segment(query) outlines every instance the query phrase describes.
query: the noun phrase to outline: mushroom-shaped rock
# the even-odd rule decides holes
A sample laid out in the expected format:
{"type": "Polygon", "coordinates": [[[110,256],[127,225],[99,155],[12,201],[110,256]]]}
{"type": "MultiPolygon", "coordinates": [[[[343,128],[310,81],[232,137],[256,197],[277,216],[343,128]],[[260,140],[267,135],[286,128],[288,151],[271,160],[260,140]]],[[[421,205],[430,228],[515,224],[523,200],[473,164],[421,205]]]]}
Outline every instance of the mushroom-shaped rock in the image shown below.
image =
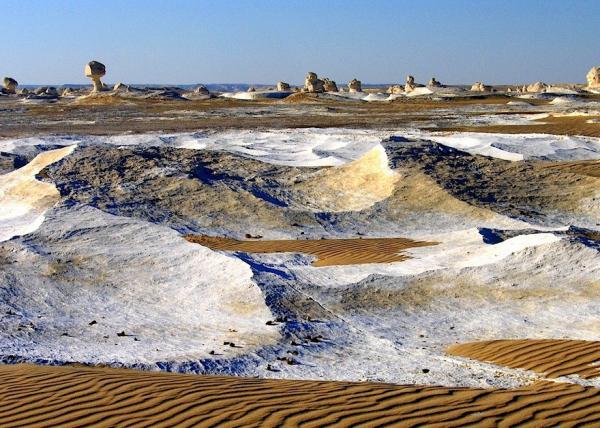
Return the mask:
{"type": "Polygon", "coordinates": [[[90,61],[86,66],[84,72],[86,77],[90,78],[93,83],[93,92],[99,92],[103,90],[103,85],[100,79],[106,74],[106,70],[105,65],[97,61],[90,61]]]}
{"type": "Polygon", "coordinates": [[[435,77],[432,77],[429,82],[428,81],[427,87],[442,87],[442,84],[438,81],[437,81],[435,77]]]}
{"type": "Polygon", "coordinates": [[[362,92],[362,86],[361,81],[360,81],[355,78],[348,83],[348,88],[349,92],[362,92]]]}
{"type": "Polygon", "coordinates": [[[338,88],[336,82],[328,78],[324,78],[326,79],[323,79],[323,83],[324,91],[327,92],[338,92],[338,88]]]}
{"type": "Polygon", "coordinates": [[[277,83],[277,90],[280,91],[290,91],[290,86],[288,83],[281,81],[277,83]]]}
{"type": "Polygon", "coordinates": [[[194,91],[194,93],[201,95],[210,95],[210,93],[208,89],[203,85],[199,85],[194,91]]]}
{"type": "Polygon", "coordinates": [[[11,94],[15,94],[18,84],[18,82],[14,79],[10,77],[4,77],[3,82],[3,88],[5,93],[11,94]]]}
{"type": "Polygon", "coordinates": [[[404,89],[407,93],[414,91],[415,87],[416,89],[415,81],[414,77],[412,75],[408,75],[406,78],[406,83],[404,89]]]}
{"type": "Polygon", "coordinates": [[[588,85],[588,88],[593,89],[600,89],[600,66],[596,66],[591,68],[589,72],[587,73],[586,77],[588,85]]]}
{"type": "Polygon", "coordinates": [[[313,72],[309,72],[306,77],[305,80],[304,91],[312,93],[324,92],[324,80],[318,79],[317,74],[313,72]]]}
{"type": "Polygon", "coordinates": [[[544,83],[539,81],[534,83],[527,86],[525,92],[544,92],[548,86],[544,83]]]}

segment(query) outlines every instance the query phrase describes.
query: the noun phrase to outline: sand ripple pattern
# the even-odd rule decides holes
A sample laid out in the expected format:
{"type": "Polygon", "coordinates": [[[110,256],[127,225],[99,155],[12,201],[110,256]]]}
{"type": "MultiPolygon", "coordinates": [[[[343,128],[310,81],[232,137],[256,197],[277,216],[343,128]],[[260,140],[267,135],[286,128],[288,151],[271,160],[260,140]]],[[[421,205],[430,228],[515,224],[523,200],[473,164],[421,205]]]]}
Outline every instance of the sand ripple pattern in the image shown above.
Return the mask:
{"type": "Polygon", "coordinates": [[[565,162],[550,165],[546,168],[556,170],[582,175],[593,177],[600,178],[600,161],[593,160],[591,161],[565,162]]]}
{"type": "Polygon", "coordinates": [[[543,374],[549,378],[554,378],[571,375],[577,375],[582,378],[587,379],[600,376],[600,366],[592,365],[600,361],[600,342],[594,341],[572,340],[536,339],[526,339],[522,340],[500,340],[476,342],[454,345],[448,348],[448,353],[450,354],[493,363],[513,368],[518,368],[530,370],[543,374]]]}
{"type": "Polygon", "coordinates": [[[96,427],[129,426],[181,427],[202,426],[239,427],[296,427],[349,426],[360,427],[393,426],[407,427],[425,424],[432,427],[477,426],[546,426],[550,424],[577,425],[596,425],[600,423],[600,389],[571,384],[542,382],[521,389],[507,390],[404,386],[369,383],[326,382],[195,376],[114,369],[73,367],[43,367],[27,365],[0,366],[0,427],[96,427]]]}
{"type": "Polygon", "coordinates": [[[184,238],[191,242],[200,244],[214,250],[220,250],[253,253],[279,253],[286,252],[310,254],[318,258],[311,264],[316,267],[340,265],[401,262],[410,258],[407,254],[401,252],[409,248],[436,245],[436,242],[416,241],[403,238],[342,239],[318,240],[254,240],[242,241],[225,238],[196,235],[188,235],[184,238]]]}

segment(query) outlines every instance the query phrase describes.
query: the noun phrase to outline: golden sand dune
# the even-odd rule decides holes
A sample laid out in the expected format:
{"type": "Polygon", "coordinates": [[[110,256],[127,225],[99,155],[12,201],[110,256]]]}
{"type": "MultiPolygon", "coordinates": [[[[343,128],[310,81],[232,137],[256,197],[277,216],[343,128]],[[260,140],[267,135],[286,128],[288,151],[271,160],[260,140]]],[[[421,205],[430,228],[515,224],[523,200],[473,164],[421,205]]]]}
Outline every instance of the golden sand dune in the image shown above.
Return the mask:
{"type": "Polygon", "coordinates": [[[597,424],[600,419],[600,389],[571,384],[540,382],[528,387],[513,390],[402,386],[388,384],[259,379],[169,374],[116,369],[76,367],[41,367],[29,365],[0,366],[0,427],[84,427],[143,426],[297,427],[346,426],[364,427],[385,426],[413,426],[422,425],[442,427],[464,426],[470,424],[480,426],[548,426],[549,422],[567,424],[592,422],[597,424]]]}
{"type": "Polygon", "coordinates": [[[479,126],[468,126],[450,127],[439,129],[441,131],[478,132],[515,134],[522,133],[541,133],[557,135],[578,135],[594,137],[600,137],[600,123],[593,121],[600,118],[597,116],[552,116],[534,121],[530,124],[522,125],[501,125],[479,126]]]}
{"type": "Polygon", "coordinates": [[[594,364],[600,361],[600,342],[595,341],[540,339],[525,339],[523,340],[500,340],[476,342],[454,345],[448,348],[449,354],[485,361],[513,368],[520,368],[535,371],[543,374],[549,378],[571,375],[577,375],[582,378],[588,379],[600,375],[600,366],[594,364]]]}
{"type": "Polygon", "coordinates": [[[235,251],[253,253],[282,253],[286,252],[310,254],[318,258],[311,264],[316,267],[340,265],[401,262],[411,257],[401,253],[405,249],[425,246],[436,245],[436,242],[415,241],[403,238],[338,239],[320,240],[260,240],[242,241],[219,237],[213,237],[198,235],[188,235],[184,238],[190,242],[199,244],[215,250],[235,251]]]}

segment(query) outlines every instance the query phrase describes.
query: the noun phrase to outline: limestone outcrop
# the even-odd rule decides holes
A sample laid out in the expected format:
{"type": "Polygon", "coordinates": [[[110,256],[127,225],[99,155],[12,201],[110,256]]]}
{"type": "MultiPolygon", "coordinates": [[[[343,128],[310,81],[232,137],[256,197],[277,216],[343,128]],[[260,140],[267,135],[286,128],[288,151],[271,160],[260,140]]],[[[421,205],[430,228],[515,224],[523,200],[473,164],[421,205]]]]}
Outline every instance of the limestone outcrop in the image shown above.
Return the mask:
{"type": "Polygon", "coordinates": [[[129,85],[124,84],[120,82],[118,82],[118,83],[114,85],[113,90],[115,92],[129,92],[130,88],[129,85]]]}
{"type": "Polygon", "coordinates": [[[413,76],[412,75],[408,75],[406,78],[406,83],[404,89],[406,93],[413,92],[416,87],[415,80],[413,76]]]}
{"type": "Polygon", "coordinates": [[[492,88],[491,86],[486,85],[481,82],[475,82],[471,87],[471,89],[469,90],[476,92],[491,92],[492,88]]]}
{"type": "Polygon", "coordinates": [[[361,81],[360,81],[355,78],[348,83],[348,88],[349,92],[362,92],[362,86],[361,81]]]}
{"type": "Polygon", "coordinates": [[[389,94],[394,94],[396,95],[405,93],[404,92],[404,87],[401,85],[395,85],[388,87],[388,88],[386,92],[389,94]]]}
{"type": "Polygon", "coordinates": [[[600,66],[596,66],[591,68],[589,72],[587,73],[586,77],[588,85],[587,87],[590,89],[600,89],[600,66]]]}
{"type": "Polygon", "coordinates": [[[443,87],[443,85],[438,81],[437,81],[435,77],[432,77],[429,82],[428,81],[427,87],[443,87]]]}
{"type": "Polygon", "coordinates": [[[210,91],[203,85],[199,85],[194,91],[195,94],[202,95],[210,95],[210,91]]]}
{"type": "Polygon", "coordinates": [[[91,79],[93,83],[93,88],[92,92],[98,92],[103,91],[104,87],[100,79],[106,74],[106,69],[105,65],[97,61],[90,61],[86,66],[84,70],[85,76],[91,79]]]}
{"type": "Polygon", "coordinates": [[[9,94],[16,94],[18,83],[16,80],[10,77],[4,77],[3,82],[3,92],[9,94]]]}
{"type": "Polygon", "coordinates": [[[313,72],[309,72],[305,79],[304,92],[314,93],[325,92],[324,85],[324,80],[318,79],[317,74],[313,72]]]}
{"type": "Polygon", "coordinates": [[[544,92],[548,86],[544,83],[540,81],[534,83],[527,86],[526,88],[526,92],[544,92]]]}
{"type": "Polygon", "coordinates": [[[288,83],[281,81],[277,83],[277,90],[282,92],[285,91],[290,91],[290,86],[288,83]]]}
{"type": "Polygon", "coordinates": [[[325,93],[326,92],[338,92],[338,88],[336,82],[328,78],[324,78],[323,81],[323,85],[325,93]]]}
{"type": "Polygon", "coordinates": [[[247,92],[251,93],[252,92],[256,92],[256,89],[253,87],[249,87],[247,91],[247,92]]]}

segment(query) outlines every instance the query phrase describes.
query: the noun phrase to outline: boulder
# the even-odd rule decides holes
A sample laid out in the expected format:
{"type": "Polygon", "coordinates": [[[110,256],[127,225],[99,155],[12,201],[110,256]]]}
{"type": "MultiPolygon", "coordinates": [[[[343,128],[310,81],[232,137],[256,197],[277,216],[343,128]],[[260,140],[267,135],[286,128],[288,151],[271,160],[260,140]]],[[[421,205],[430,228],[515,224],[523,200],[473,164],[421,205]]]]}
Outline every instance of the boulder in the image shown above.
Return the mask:
{"type": "Polygon", "coordinates": [[[336,82],[328,78],[324,78],[323,81],[323,85],[325,93],[326,92],[338,92],[338,88],[336,82]]]}
{"type": "Polygon", "coordinates": [[[203,85],[199,85],[194,91],[195,94],[204,95],[210,95],[210,91],[203,85]]]}
{"type": "Polygon", "coordinates": [[[286,91],[290,91],[290,86],[288,83],[281,81],[277,83],[277,91],[283,92],[286,91]]]}
{"type": "Polygon", "coordinates": [[[600,89],[600,66],[596,66],[591,68],[589,72],[587,73],[586,77],[588,85],[587,87],[590,89],[600,89]]]}
{"type": "Polygon", "coordinates": [[[435,77],[432,77],[429,82],[428,81],[427,87],[443,87],[443,85],[438,81],[437,81],[435,77]]]}
{"type": "Polygon", "coordinates": [[[22,88],[24,89],[21,89],[18,93],[21,95],[27,95],[31,92],[26,88],[22,88]]]}
{"type": "Polygon", "coordinates": [[[84,72],[85,76],[91,79],[93,83],[93,88],[92,92],[99,92],[103,90],[104,86],[100,79],[106,74],[106,70],[105,65],[97,61],[90,61],[85,67],[84,72]]]}
{"type": "Polygon", "coordinates": [[[18,85],[18,82],[14,79],[10,77],[4,77],[3,82],[3,92],[7,93],[8,94],[16,94],[16,90],[18,85]]]}
{"type": "Polygon", "coordinates": [[[324,80],[318,79],[317,74],[313,72],[309,72],[306,77],[305,80],[304,91],[311,93],[317,93],[325,91],[324,86],[324,80]]]}
{"type": "Polygon", "coordinates": [[[525,92],[544,92],[548,86],[544,83],[539,81],[534,83],[527,86],[525,92]]]}
{"type": "Polygon", "coordinates": [[[73,95],[73,90],[71,88],[67,87],[65,88],[63,88],[61,92],[61,96],[64,97],[73,95]]]}
{"type": "Polygon", "coordinates": [[[247,91],[248,92],[256,92],[256,89],[253,87],[249,87],[247,91]]]}
{"type": "Polygon", "coordinates": [[[348,83],[348,91],[351,92],[362,92],[362,90],[361,81],[360,81],[355,78],[348,83]]]}

